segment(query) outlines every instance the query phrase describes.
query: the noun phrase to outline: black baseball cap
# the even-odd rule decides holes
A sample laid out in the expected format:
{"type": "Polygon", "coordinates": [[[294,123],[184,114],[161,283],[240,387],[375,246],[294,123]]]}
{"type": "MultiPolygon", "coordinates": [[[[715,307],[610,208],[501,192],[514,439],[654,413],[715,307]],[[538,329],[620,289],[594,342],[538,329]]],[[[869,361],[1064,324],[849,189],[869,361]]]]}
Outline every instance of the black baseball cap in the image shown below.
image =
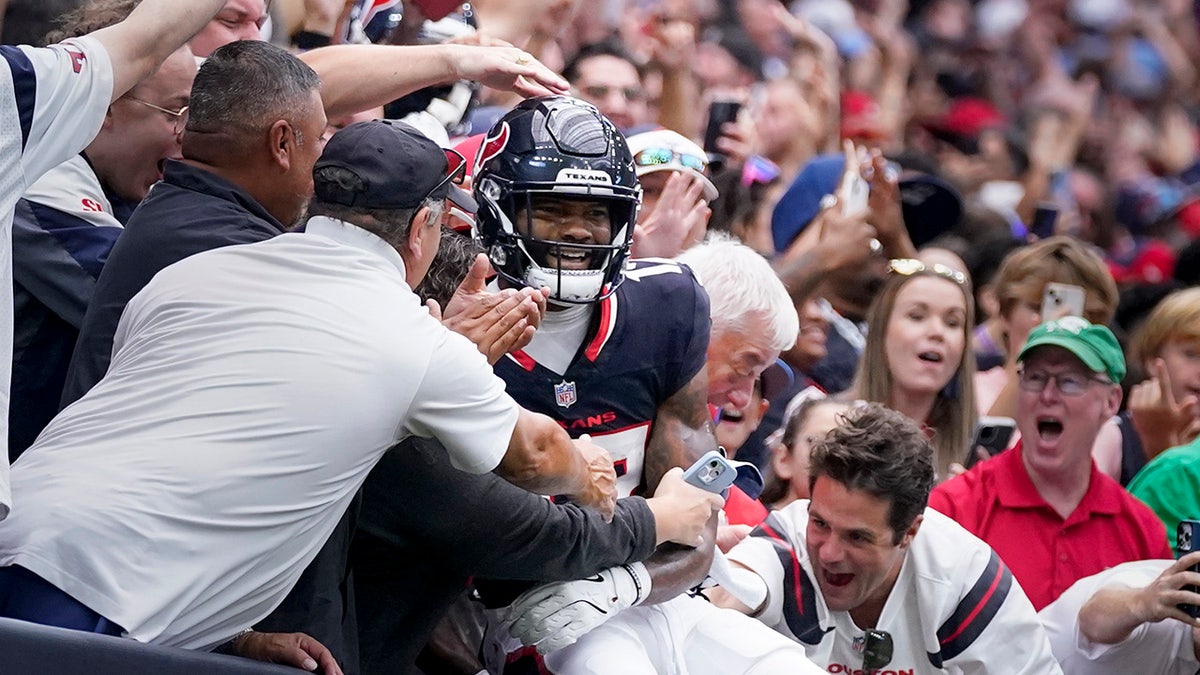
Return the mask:
{"type": "Polygon", "coordinates": [[[439,199],[450,198],[457,206],[474,213],[477,207],[472,197],[454,184],[463,174],[465,163],[457,152],[445,150],[411,125],[397,120],[371,120],[350,125],[335,133],[327,143],[314,168],[314,191],[317,201],[365,209],[413,209],[429,198],[439,199]],[[360,189],[316,177],[316,172],[325,167],[338,167],[354,173],[363,182],[360,189]]]}

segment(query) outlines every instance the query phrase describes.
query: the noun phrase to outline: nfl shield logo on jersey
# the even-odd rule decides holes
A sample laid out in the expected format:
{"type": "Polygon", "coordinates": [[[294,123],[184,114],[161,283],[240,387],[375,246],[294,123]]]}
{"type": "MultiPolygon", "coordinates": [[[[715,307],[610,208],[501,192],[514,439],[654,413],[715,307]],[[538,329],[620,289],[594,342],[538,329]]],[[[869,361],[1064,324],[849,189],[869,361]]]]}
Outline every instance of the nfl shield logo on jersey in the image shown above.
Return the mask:
{"type": "Polygon", "coordinates": [[[554,385],[555,395],[557,405],[561,407],[568,408],[572,405],[577,402],[577,397],[576,386],[574,382],[567,382],[564,380],[558,384],[554,385]]]}

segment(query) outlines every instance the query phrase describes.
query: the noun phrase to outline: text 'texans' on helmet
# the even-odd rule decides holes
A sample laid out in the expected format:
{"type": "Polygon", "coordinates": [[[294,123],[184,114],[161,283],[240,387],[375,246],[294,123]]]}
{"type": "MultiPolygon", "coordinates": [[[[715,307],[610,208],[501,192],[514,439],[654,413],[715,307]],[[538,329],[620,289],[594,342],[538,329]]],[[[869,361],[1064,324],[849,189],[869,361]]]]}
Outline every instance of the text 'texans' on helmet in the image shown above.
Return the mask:
{"type": "Polygon", "coordinates": [[[552,299],[561,303],[582,304],[597,301],[612,293],[622,281],[622,270],[629,254],[640,193],[631,153],[621,132],[591,104],[562,95],[528,99],[509,112],[491,129],[480,148],[473,174],[475,198],[480,207],[476,217],[476,233],[497,272],[510,282],[519,285],[550,288],[552,299]],[[537,199],[546,197],[597,202],[606,205],[610,221],[610,242],[552,242],[532,236],[532,207],[537,199]],[[563,269],[563,257],[588,258],[588,269],[563,269]]]}

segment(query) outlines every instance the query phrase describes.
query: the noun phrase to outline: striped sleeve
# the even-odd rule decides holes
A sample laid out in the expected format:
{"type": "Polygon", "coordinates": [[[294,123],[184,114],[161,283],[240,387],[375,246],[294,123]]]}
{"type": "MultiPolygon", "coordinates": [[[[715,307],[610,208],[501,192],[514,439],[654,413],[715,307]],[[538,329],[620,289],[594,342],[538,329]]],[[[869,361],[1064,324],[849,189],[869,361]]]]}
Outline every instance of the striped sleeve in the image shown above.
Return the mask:
{"type": "Polygon", "coordinates": [[[949,618],[939,627],[937,634],[940,653],[929,655],[931,663],[940,668],[943,662],[957,657],[974,643],[993,621],[1007,597],[1012,584],[1012,574],[993,550],[985,569],[965,596],[958,604],[949,618]]]}
{"type": "Polygon", "coordinates": [[[810,646],[819,644],[826,633],[820,624],[813,581],[801,564],[795,548],[783,534],[787,530],[776,514],[770,514],[761,524],[752,531],[751,536],[770,542],[781,566],[783,574],[781,589],[768,585],[771,604],[781,601],[782,617],[792,635],[801,642],[810,646]]]}

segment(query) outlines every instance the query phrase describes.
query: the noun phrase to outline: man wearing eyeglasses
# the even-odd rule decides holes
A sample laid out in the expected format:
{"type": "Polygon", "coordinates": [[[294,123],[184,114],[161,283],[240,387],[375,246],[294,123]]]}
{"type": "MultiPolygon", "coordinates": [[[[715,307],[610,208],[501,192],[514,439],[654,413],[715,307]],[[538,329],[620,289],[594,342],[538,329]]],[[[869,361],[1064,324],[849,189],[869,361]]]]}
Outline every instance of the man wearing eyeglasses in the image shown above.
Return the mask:
{"type": "Polygon", "coordinates": [[[1101,428],[1118,410],[1122,395],[1120,382],[1127,371],[1122,351],[1111,330],[1078,317],[1064,317],[1035,327],[1019,355],[1017,425],[1022,438],[1016,447],[938,486],[929,497],[931,506],[951,517],[992,546],[1011,569],[1037,609],[1045,607],[1079,579],[1127,561],[1172,557],[1162,522],[1149,509],[1096,468],[1090,453],[1101,428]]]}
{"type": "Polygon", "coordinates": [[[643,81],[644,77],[640,66],[620,47],[607,43],[597,43],[583,47],[563,69],[564,78],[573,83],[573,95],[594,105],[624,133],[629,134],[645,128],[654,121],[651,116],[643,81]]]}
{"type": "MultiPolygon", "coordinates": [[[[56,166],[28,188],[16,207],[13,225],[14,267],[14,351],[11,406],[9,413],[9,458],[15,460],[33,441],[59,409],[58,403],[80,326],[99,273],[132,210],[162,176],[164,158],[180,158],[179,130],[196,70],[193,54],[185,45],[170,55],[155,73],[112,102],[99,132],[83,152],[56,166]]],[[[137,4],[127,0],[104,4],[86,3],[60,28],[47,37],[54,44],[123,20],[137,4]]]]}
{"type": "MultiPolygon", "coordinates": [[[[19,464],[13,481],[28,506],[0,525],[0,582],[34,577],[53,601],[88,621],[67,626],[193,649],[211,649],[258,622],[283,599],[335,526],[370,469],[397,440],[412,435],[437,436],[457,469],[473,473],[494,471],[524,487],[562,495],[612,516],[614,475],[609,457],[586,440],[572,441],[553,420],[519,409],[473,345],[440,325],[412,295],[438,248],[441,206],[452,188],[443,151],[406,124],[369,121],[346,129],[331,142],[314,171],[316,197],[306,231],[200,253],[163,270],[130,302],[119,324],[110,372],[87,395],[55,419],[19,464]]],[[[325,672],[338,672],[333,660],[321,660],[325,672]]]]}

